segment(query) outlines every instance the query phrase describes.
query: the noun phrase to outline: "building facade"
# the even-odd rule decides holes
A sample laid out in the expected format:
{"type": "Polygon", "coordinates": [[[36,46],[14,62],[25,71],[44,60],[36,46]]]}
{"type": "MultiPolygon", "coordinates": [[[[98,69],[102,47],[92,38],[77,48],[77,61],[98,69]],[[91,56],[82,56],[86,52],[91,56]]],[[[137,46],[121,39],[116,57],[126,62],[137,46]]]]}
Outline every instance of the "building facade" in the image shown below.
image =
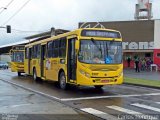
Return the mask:
{"type": "Polygon", "coordinates": [[[127,60],[129,56],[131,59],[131,67],[134,67],[134,57],[137,56],[138,56],[141,61],[144,57],[147,61],[147,59],[151,59],[153,62],[154,63],[160,65],[160,24],[160,20],[140,20],[138,21],[123,21],[105,22],[88,22],[84,23],[84,22],[79,23],[79,28],[86,28],[88,27],[113,29],[118,30],[121,32],[123,39],[123,57],[124,67],[127,67],[127,60]]]}

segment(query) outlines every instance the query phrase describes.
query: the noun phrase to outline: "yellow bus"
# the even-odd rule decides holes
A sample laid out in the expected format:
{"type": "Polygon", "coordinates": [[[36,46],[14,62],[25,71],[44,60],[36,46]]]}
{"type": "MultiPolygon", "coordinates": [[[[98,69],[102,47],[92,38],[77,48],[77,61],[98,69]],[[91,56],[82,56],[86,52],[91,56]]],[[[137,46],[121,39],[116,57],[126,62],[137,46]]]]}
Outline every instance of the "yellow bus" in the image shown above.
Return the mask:
{"type": "Polygon", "coordinates": [[[65,33],[42,40],[37,42],[31,43],[25,46],[25,58],[24,63],[25,69],[25,73],[32,75],[34,80],[40,78],[44,80],[48,80],[55,81],[59,82],[60,88],[65,89],[67,88],[68,84],[88,86],[94,86],[99,89],[105,85],[109,85],[120,84],[123,82],[123,75],[122,52],[122,40],[121,33],[118,31],[109,29],[91,28],[86,28],[84,29],[78,29],[74,31],[65,33]]]}
{"type": "Polygon", "coordinates": [[[22,45],[16,45],[15,47],[14,45],[10,51],[11,53],[11,71],[13,72],[17,72],[19,77],[20,75],[21,77],[21,73],[24,73],[24,46],[22,45]]]}

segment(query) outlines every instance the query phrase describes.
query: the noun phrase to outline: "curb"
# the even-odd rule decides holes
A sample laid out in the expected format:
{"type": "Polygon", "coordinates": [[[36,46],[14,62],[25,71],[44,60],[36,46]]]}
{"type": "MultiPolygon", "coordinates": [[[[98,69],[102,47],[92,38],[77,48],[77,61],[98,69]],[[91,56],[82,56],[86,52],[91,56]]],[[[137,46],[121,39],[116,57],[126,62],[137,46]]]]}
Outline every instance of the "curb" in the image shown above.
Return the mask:
{"type": "MultiPolygon", "coordinates": [[[[70,105],[65,102],[61,101],[61,99],[58,99],[51,96],[43,93],[41,92],[35,91],[37,90],[32,90],[31,88],[27,88],[22,85],[12,82],[11,82],[7,80],[1,79],[0,77],[0,80],[7,83],[21,88],[22,89],[29,91],[42,96],[49,99],[57,102],[64,105],[69,107],[74,110],[78,113],[84,114],[84,117],[86,115],[88,117],[92,119],[92,117],[93,117],[98,120],[104,119],[103,118],[95,115],[88,112],[86,112],[74,106],[70,105]]],[[[108,116],[111,117],[116,118],[113,116],[108,116]]]]}
{"type": "Polygon", "coordinates": [[[154,86],[145,85],[139,84],[129,83],[125,83],[125,82],[122,84],[128,85],[132,85],[136,86],[145,87],[157,89],[160,89],[160,87],[154,86]]]}

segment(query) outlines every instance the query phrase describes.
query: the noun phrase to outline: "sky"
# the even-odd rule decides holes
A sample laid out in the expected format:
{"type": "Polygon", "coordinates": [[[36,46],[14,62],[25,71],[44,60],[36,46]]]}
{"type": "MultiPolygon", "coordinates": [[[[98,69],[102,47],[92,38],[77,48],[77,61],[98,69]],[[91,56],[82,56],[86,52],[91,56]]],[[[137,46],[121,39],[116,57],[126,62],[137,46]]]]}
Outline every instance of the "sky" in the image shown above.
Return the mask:
{"type": "MultiPolygon", "coordinates": [[[[4,26],[9,25],[11,25],[12,29],[16,29],[17,30],[12,30],[12,33],[8,34],[6,33],[6,29],[2,28],[0,28],[0,45],[11,43],[18,41],[23,41],[24,37],[28,36],[47,31],[49,31],[51,27],[53,27],[57,29],[60,29],[73,30],[78,28],[78,23],[81,22],[90,22],[119,21],[123,21],[134,20],[135,8],[135,4],[138,3],[138,0],[0,0],[0,26],[6,27],[4,26]],[[3,7],[7,6],[11,1],[11,4],[6,8],[8,9],[3,10],[2,6],[3,7]],[[18,10],[21,9],[20,11],[18,10]],[[16,12],[19,11],[18,13],[16,12]]],[[[160,19],[160,0],[151,0],[153,8],[152,10],[153,14],[153,19],[160,19]]]]}

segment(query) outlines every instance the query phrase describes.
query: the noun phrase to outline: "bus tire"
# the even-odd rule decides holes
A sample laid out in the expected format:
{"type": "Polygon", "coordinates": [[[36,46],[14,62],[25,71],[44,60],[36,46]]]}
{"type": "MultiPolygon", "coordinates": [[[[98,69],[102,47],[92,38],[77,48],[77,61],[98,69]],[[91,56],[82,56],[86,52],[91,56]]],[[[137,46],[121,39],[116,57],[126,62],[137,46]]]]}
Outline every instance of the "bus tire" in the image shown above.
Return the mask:
{"type": "Polygon", "coordinates": [[[18,76],[21,76],[21,72],[18,72],[18,76]]]}
{"type": "Polygon", "coordinates": [[[61,72],[59,76],[59,85],[61,89],[66,90],[67,88],[66,77],[64,72],[61,72]]]}
{"type": "Polygon", "coordinates": [[[94,87],[97,89],[102,89],[103,85],[95,85],[94,87]]]}
{"type": "Polygon", "coordinates": [[[34,67],[33,72],[33,80],[36,81],[38,80],[36,69],[34,67]]]}

